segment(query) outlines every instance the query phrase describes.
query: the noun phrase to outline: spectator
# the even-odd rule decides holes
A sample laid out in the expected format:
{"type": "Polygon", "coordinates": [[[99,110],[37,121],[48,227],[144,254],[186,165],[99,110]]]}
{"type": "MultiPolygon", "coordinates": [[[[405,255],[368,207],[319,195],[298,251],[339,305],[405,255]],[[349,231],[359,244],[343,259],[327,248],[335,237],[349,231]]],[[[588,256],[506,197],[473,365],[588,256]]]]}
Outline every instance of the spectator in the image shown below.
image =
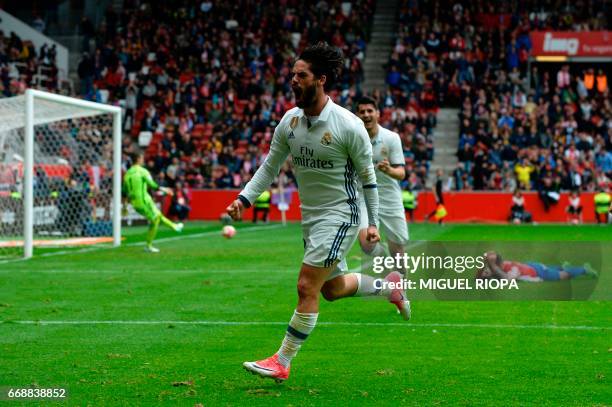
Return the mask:
{"type": "Polygon", "coordinates": [[[570,86],[571,77],[570,74],[569,69],[569,65],[565,65],[558,71],[557,76],[557,86],[559,89],[563,89],[570,86]]]}
{"type": "Polygon", "coordinates": [[[579,192],[575,190],[570,193],[568,200],[569,202],[566,208],[566,212],[568,215],[568,223],[579,224],[577,223],[582,223],[582,207],[579,192]]]}
{"type": "Polygon", "coordinates": [[[516,174],[519,185],[519,187],[527,190],[531,190],[531,175],[536,169],[532,166],[527,158],[524,158],[521,163],[517,164],[516,165],[514,170],[516,174]]]}
{"type": "Polygon", "coordinates": [[[606,93],[608,90],[608,86],[607,77],[602,69],[598,69],[598,74],[596,78],[597,86],[597,91],[602,94],[606,93]]]}
{"type": "Polygon", "coordinates": [[[531,222],[531,214],[526,211],[524,198],[520,190],[517,189],[514,193],[512,199],[511,213],[509,219],[513,223],[518,224],[531,222]]]}
{"type": "Polygon", "coordinates": [[[78,66],[77,70],[81,83],[81,93],[87,96],[91,92],[93,85],[94,72],[94,67],[93,62],[87,52],[84,52],[78,66]]]}
{"type": "Polygon", "coordinates": [[[540,184],[538,194],[544,206],[545,211],[548,212],[551,206],[559,202],[560,196],[559,191],[560,187],[559,183],[554,180],[551,175],[545,174],[543,178],[540,180],[540,184]]]}
{"type": "Polygon", "coordinates": [[[191,192],[189,188],[180,181],[177,181],[174,188],[172,199],[169,210],[168,217],[175,217],[181,222],[187,219],[191,210],[189,204],[191,200],[191,192]]]}

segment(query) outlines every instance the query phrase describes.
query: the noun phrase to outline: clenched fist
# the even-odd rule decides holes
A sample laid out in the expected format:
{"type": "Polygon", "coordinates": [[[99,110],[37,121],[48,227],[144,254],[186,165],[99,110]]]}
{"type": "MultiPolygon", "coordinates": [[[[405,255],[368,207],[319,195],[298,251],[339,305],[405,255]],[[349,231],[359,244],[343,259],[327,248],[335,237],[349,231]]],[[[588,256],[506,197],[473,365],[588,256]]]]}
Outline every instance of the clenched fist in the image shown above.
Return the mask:
{"type": "Polygon", "coordinates": [[[244,206],[242,202],[238,199],[232,202],[226,209],[226,211],[230,217],[234,220],[239,220],[242,218],[242,214],[244,210],[244,206]]]}
{"type": "Polygon", "coordinates": [[[380,236],[378,232],[377,227],[373,225],[371,225],[367,227],[366,238],[370,243],[374,243],[380,241],[380,236]]]}

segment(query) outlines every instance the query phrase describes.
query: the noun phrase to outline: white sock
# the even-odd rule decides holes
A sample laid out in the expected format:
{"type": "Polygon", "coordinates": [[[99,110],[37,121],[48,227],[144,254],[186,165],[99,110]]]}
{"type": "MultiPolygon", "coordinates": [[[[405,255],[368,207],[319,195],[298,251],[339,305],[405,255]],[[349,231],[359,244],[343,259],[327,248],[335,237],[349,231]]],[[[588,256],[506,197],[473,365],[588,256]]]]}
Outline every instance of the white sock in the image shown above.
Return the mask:
{"type": "MultiPolygon", "coordinates": [[[[391,291],[390,289],[385,286],[384,288],[377,288],[375,286],[375,280],[385,280],[382,278],[375,278],[366,274],[356,273],[355,274],[357,278],[358,286],[354,296],[360,297],[361,296],[389,296],[391,291]]],[[[379,282],[378,285],[380,287],[381,285],[379,282]]]]}
{"type": "Polygon", "coordinates": [[[318,317],[318,313],[302,313],[295,311],[289,323],[286,334],[280,347],[277,353],[279,363],[286,367],[290,365],[291,361],[296,355],[302,344],[314,328],[318,317]]]}

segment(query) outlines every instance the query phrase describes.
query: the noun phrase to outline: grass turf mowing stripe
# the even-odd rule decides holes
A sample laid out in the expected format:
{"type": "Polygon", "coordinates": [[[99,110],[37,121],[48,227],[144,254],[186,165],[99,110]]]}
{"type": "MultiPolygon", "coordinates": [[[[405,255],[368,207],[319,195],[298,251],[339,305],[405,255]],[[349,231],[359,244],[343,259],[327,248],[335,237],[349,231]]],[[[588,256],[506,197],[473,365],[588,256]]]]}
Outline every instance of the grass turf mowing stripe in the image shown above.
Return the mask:
{"type": "MultiPolygon", "coordinates": [[[[78,254],[101,250],[114,248],[112,245],[102,244],[95,247],[89,247],[81,249],[69,250],[38,254],[34,257],[47,257],[71,254],[78,254]]],[[[199,233],[187,234],[157,239],[154,241],[156,244],[191,238],[197,237],[197,238],[220,234],[217,230],[213,231],[209,231],[199,233]]],[[[240,232],[255,231],[263,229],[275,229],[284,225],[280,224],[273,224],[275,225],[258,226],[239,228],[240,232]]],[[[24,261],[31,259],[20,258],[15,259],[0,260],[0,264],[24,261]]],[[[144,241],[137,242],[126,243],[122,245],[126,247],[139,246],[144,246],[146,242],[144,241]]]]}
{"type": "MultiPolygon", "coordinates": [[[[45,320],[10,320],[6,321],[0,321],[1,324],[42,325],[214,325],[242,326],[255,325],[263,326],[267,325],[271,326],[286,325],[288,322],[270,321],[216,321],[200,320],[190,321],[156,320],[45,320]]],[[[494,329],[525,329],[580,330],[612,330],[612,326],[587,326],[581,325],[577,326],[567,325],[518,325],[496,324],[456,323],[387,323],[365,322],[318,322],[316,326],[357,326],[404,327],[408,328],[413,327],[437,328],[435,327],[450,328],[471,328],[494,329]]]]}

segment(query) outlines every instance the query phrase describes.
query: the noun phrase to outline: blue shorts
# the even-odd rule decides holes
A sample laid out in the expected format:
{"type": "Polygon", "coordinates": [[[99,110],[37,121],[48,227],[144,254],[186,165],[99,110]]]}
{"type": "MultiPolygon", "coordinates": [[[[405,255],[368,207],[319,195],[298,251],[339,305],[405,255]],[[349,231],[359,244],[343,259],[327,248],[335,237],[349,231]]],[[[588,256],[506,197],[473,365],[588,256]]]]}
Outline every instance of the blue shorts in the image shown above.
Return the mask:
{"type": "Polygon", "coordinates": [[[562,271],[562,268],[557,266],[549,266],[539,263],[530,262],[526,264],[533,268],[541,279],[545,281],[556,281],[560,280],[560,271],[562,271]]]}

